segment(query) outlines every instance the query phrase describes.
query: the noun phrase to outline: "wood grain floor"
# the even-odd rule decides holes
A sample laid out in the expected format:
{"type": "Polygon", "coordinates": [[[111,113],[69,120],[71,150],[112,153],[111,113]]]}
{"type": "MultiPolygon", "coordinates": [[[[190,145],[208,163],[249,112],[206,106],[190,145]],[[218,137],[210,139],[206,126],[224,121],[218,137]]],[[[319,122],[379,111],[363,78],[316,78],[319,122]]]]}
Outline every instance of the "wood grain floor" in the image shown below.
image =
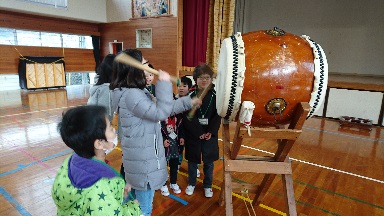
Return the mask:
{"type": "MultiPolygon", "coordinates": [[[[359,216],[384,215],[384,128],[373,127],[372,131],[350,128],[340,128],[337,121],[328,119],[312,118],[304,123],[303,132],[293,147],[290,153],[293,171],[293,184],[298,215],[334,215],[359,216]]],[[[56,128],[62,112],[71,107],[85,104],[88,98],[88,86],[69,86],[65,89],[32,91],[18,91],[0,92],[0,215],[56,215],[56,208],[51,197],[51,187],[57,170],[64,160],[72,153],[61,140],[56,128]],[[21,103],[14,102],[19,96],[21,103]]],[[[223,179],[223,162],[220,160],[215,163],[213,187],[214,196],[210,199],[204,197],[202,185],[203,173],[199,179],[194,194],[188,197],[184,191],[187,185],[187,163],[183,162],[178,177],[178,183],[183,190],[180,195],[162,196],[159,191],[155,192],[153,215],[225,215],[225,208],[217,205],[223,179]]],[[[277,176],[259,207],[255,209],[258,216],[285,215],[285,210],[281,176],[277,176]]],[[[245,139],[239,153],[265,156],[271,156],[277,147],[274,141],[262,139],[245,139]]],[[[253,199],[254,194],[233,194],[234,215],[248,215],[248,209],[253,216],[249,200],[253,199]]],[[[259,184],[263,175],[246,173],[234,173],[233,180],[242,183],[252,183],[259,184]]],[[[117,149],[107,156],[114,168],[119,169],[121,162],[121,152],[117,149]]],[[[234,125],[230,124],[230,128],[233,136],[234,125]]]]}

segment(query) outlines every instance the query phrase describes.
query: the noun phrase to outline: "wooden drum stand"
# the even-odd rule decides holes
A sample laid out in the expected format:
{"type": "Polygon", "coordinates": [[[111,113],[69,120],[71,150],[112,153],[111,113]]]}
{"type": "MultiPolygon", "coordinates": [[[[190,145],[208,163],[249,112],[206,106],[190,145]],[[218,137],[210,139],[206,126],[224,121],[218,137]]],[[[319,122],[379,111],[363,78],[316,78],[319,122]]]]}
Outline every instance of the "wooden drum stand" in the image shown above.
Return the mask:
{"type": "Polygon", "coordinates": [[[297,107],[294,113],[290,124],[287,129],[281,128],[268,128],[250,127],[252,137],[248,136],[248,130],[237,121],[232,148],[230,146],[229,123],[223,123],[222,136],[223,134],[224,179],[219,202],[221,206],[225,205],[227,216],[233,216],[232,192],[240,192],[246,190],[250,193],[256,194],[252,204],[255,208],[260,204],[262,199],[270,187],[277,174],[281,174],[283,183],[284,195],[287,211],[287,215],[292,216],[297,216],[293,186],[291,164],[289,160],[288,154],[296,140],[302,132],[302,127],[305,121],[310,108],[309,104],[302,102],[297,107]],[[278,147],[273,157],[267,157],[248,155],[238,155],[243,138],[258,138],[277,139],[278,147]],[[240,172],[261,173],[265,175],[260,185],[248,184],[243,184],[232,182],[231,172],[240,172]]]}

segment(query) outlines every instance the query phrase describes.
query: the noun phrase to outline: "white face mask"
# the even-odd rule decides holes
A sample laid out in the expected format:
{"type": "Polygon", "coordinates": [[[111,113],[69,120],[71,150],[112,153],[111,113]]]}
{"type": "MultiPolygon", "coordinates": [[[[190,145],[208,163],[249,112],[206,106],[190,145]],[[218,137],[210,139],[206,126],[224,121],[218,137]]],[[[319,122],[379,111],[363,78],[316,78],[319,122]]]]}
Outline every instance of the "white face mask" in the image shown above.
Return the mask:
{"type": "Polygon", "coordinates": [[[106,155],[113,151],[117,146],[118,142],[118,138],[117,133],[114,139],[115,140],[108,140],[106,141],[111,142],[115,145],[110,149],[102,149],[104,150],[106,155]]]}

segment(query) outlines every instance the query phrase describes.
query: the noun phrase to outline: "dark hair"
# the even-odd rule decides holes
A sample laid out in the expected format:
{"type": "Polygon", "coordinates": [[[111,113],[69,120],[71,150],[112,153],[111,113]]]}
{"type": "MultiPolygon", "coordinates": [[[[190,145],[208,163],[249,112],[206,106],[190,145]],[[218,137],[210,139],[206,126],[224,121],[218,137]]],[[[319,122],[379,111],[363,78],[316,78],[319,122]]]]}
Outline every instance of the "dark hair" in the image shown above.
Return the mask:
{"type": "Polygon", "coordinates": [[[99,75],[97,83],[94,85],[101,85],[105,83],[110,83],[112,79],[112,76],[113,64],[115,56],[114,54],[108,54],[103,60],[101,64],[98,67],[96,71],[96,74],[99,75]]]}
{"type": "MultiPolygon", "coordinates": [[[[112,80],[110,87],[111,90],[118,88],[120,89],[124,87],[129,88],[135,88],[144,89],[146,85],[146,80],[145,75],[143,70],[137,69],[129,65],[115,61],[113,65],[113,69],[112,80]]],[[[140,50],[134,49],[128,49],[121,51],[124,53],[132,57],[140,62],[142,61],[142,54],[140,50]]]]}
{"type": "Polygon", "coordinates": [[[196,83],[198,77],[203,74],[207,74],[211,77],[213,76],[213,72],[211,68],[206,64],[199,64],[201,65],[197,65],[194,69],[193,74],[193,78],[196,83]]]}
{"type": "Polygon", "coordinates": [[[95,156],[94,145],[95,140],[100,139],[106,140],[105,134],[107,125],[106,118],[106,109],[101,106],[88,105],[86,106],[81,106],[70,109],[64,113],[63,112],[62,121],[58,125],[58,130],[64,143],[70,148],[74,150],[75,153],[82,157],[87,158],[91,158],[95,156]]]}
{"type": "Polygon", "coordinates": [[[188,77],[186,76],[184,76],[180,78],[180,84],[178,85],[181,85],[181,83],[188,85],[188,89],[190,89],[192,86],[192,80],[188,77]]]}

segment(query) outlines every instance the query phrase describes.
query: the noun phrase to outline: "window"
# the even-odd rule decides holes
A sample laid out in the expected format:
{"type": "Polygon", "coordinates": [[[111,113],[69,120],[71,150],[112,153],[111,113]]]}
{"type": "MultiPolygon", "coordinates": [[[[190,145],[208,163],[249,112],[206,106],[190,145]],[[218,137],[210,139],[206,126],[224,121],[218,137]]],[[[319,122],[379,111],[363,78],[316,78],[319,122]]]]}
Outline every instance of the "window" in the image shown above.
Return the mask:
{"type": "Polygon", "coordinates": [[[51,33],[41,32],[41,46],[46,47],[62,47],[62,43],[61,34],[55,33],[51,33]]]}
{"type": "Polygon", "coordinates": [[[63,40],[63,47],[68,48],[80,48],[80,42],[79,38],[81,37],[74,35],[62,34],[63,40]]]}
{"type": "Polygon", "coordinates": [[[0,29],[0,44],[9,45],[15,45],[15,29],[1,28],[0,29]]]}
{"type": "Polygon", "coordinates": [[[17,42],[15,45],[22,45],[27,46],[25,45],[32,46],[41,46],[41,43],[40,32],[36,32],[20,30],[16,30],[16,34],[17,42]]]}
{"type": "Polygon", "coordinates": [[[49,32],[44,32],[23,30],[4,28],[0,28],[0,44],[7,45],[37,46],[48,47],[57,47],[72,48],[93,49],[92,39],[91,36],[75,35],[57,33],[49,32]]]}
{"type": "Polygon", "coordinates": [[[67,0],[19,0],[17,1],[22,1],[36,4],[45,6],[49,6],[57,8],[64,8],[64,9],[68,8],[68,5],[67,0]]]}

